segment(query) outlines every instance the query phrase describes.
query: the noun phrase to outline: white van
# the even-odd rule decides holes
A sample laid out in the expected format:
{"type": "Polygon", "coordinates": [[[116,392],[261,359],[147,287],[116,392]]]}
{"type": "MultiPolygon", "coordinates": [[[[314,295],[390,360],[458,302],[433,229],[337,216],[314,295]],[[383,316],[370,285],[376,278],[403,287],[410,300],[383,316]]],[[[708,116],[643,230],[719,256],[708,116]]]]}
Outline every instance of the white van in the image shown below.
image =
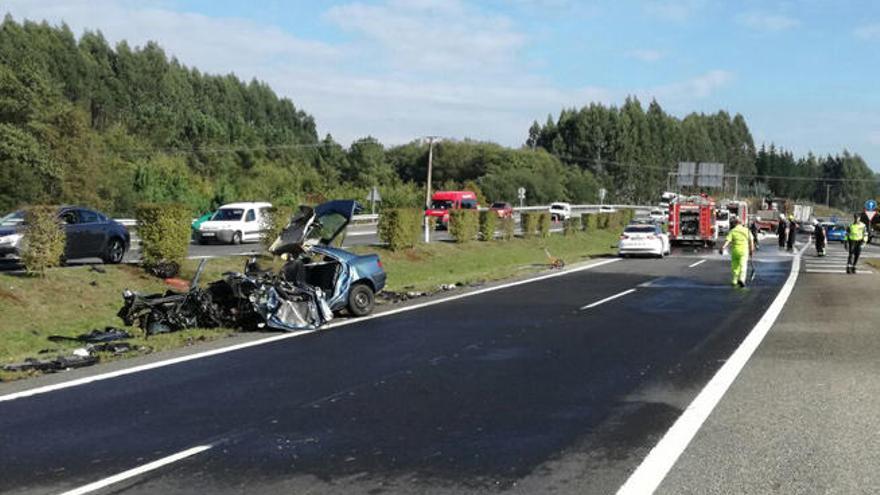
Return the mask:
{"type": "Polygon", "coordinates": [[[209,242],[219,242],[231,244],[239,244],[243,242],[259,242],[263,231],[267,228],[267,210],[272,209],[272,204],[264,202],[244,202],[224,205],[217,210],[209,220],[205,221],[199,226],[195,237],[198,244],[205,244],[209,242]]]}

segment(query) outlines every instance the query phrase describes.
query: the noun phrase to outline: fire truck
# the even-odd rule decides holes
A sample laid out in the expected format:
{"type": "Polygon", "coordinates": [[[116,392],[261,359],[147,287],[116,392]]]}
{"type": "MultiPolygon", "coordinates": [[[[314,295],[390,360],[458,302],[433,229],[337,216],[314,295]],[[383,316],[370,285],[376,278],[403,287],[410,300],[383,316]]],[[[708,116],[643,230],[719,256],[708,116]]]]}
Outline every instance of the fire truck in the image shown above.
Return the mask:
{"type": "Polygon", "coordinates": [[[731,201],[727,203],[727,209],[729,212],[731,217],[737,217],[741,225],[748,226],[748,204],[743,201],[731,201]]]}
{"type": "Polygon", "coordinates": [[[674,243],[702,243],[708,246],[714,246],[718,239],[718,232],[715,224],[716,206],[714,199],[704,193],[696,196],[680,196],[670,204],[668,229],[670,241],[674,243]]]}

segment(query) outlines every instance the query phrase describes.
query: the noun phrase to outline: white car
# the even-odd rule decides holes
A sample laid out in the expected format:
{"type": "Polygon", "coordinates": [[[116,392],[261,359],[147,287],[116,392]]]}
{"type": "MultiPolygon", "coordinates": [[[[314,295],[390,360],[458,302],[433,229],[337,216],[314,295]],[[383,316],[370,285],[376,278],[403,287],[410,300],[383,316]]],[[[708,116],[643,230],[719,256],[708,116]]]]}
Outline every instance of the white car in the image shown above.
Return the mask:
{"type": "Polygon", "coordinates": [[[668,234],[664,233],[660,227],[656,225],[646,224],[634,224],[626,227],[620,237],[618,248],[619,255],[622,257],[637,255],[645,255],[658,257],[660,258],[671,253],[671,248],[668,234]]]}
{"type": "Polygon", "coordinates": [[[602,205],[601,205],[598,210],[599,213],[613,213],[617,211],[616,209],[610,206],[602,205]]]}
{"type": "Polygon", "coordinates": [[[668,212],[666,213],[661,209],[654,209],[650,212],[649,217],[653,222],[660,223],[666,223],[668,220],[668,212]]]}
{"type": "Polygon", "coordinates": [[[260,202],[251,202],[247,203],[233,203],[222,206],[216,211],[210,219],[201,223],[196,234],[196,241],[201,244],[205,244],[209,242],[219,242],[231,244],[239,244],[243,242],[259,242],[263,231],[267,228],[267,211],[273,207],[270,203],[260,202]]]}
{"type": "Polygon", "coordinates": [[[555,221],[562,221],[566,220],[571,217],[571,204],[564,202],[555,202],[551,203],[549,211],[551,215],[551,219],[555,221]]]}

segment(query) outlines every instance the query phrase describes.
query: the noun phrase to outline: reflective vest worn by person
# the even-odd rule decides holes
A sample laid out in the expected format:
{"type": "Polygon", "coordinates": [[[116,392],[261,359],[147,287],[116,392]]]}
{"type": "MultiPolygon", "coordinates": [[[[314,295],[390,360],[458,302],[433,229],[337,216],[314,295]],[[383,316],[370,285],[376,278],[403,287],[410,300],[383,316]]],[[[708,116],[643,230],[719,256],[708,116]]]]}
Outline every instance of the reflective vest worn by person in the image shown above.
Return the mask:
{"type": "Polygon", "coordinates": [[[732,256],[741,256],[748,255],[750,243],[749,242],[751,234],[747,228],[740,224],[729,231],[728,238],[730,246],[730,251],[732,256]]]}
{"type": "Polygon", "coordinates": [[[861,221],[857,221],[852,223],[849,227],[847,235],[847,240],[853,242],[860,242],[864,240],[865,236],[865,225],[861,221]]]}

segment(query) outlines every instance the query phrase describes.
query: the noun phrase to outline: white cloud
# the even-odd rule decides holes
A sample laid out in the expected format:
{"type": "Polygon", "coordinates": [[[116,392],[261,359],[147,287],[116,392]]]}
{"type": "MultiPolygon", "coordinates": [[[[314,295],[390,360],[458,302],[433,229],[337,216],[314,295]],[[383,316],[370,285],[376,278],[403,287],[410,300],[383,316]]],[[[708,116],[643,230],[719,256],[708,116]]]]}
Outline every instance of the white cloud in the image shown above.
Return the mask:
{"type": "Polygon", "coordinates": [[[770,32],[777,32],[787,30],[798,26],[802,23],[798,19],[780,14],[772,14],[761,12],[749,12],[737,17],[737,22],[746,27],[757,31],[770,32]]]}
{"type": "Polygon", "coordinates": [[[355,41],[332,43],[300,37],[276,27],[238,18],[213,17],[164,8],[162,3],[127,0],[5,0],[4,7],[16,17],[68,23],[76,33],[86,29],[101,30],[110,41],[126,39],[133,45],[155,40],[184,63],[212,73],[234,73],[245,78],[257,77],[315,117],[321,133],[330,132],[343,144],[369,134],[388,144],[398,144],[428,134],[491,140],[515,146],[524,142],[529,124],[563,108],[591,103],[620,103],[627,94],[635,94],[647,100],[656,96],[665,107],[691,109],[695,101],[706,98],[732,81],[732,74],[719,70],[654,88],[600,87],[584,83],[563,87],[531,69],[521,53],[530,40],[507,18],[480,10],[460,0],[390,0],[378,3],[350,3],[329,10],[324,18],[350,32],[355,41]]]}
{"type": "Polygon", "coordinates": [[[525,37],[514,29],[510,20],[503,16],[486,14],[458,0],[391,0],[378,4],[354,3],[332,7],[325,16],[340,27],[361,37],[367,48],[379,51],[394,67],[405,70],[426,70],[434,72],[465,71],[503,68],[516,59],[517,51],[525,43],[525,37]]]}
{"type": "Polygon", "coordinates": [[[660,50],[646,49],[639,49],[635,50],[632,50],[626,53],[626,56],[639,60],[643,62],[656,62],[664,58],[665,58],[666,54],[660,50]]]}
{"type": "Polygon", "coordinates": [[[874,24],[870,24],[864,25],[857,27],[854,31],[854,35],[859,38],[865,40],[876,40],[880,39],[880,23],[876,23],[874,24]]]}
{"type": "Polygon", "coordinates": [[[645,13],[652,17],[668,21],[681,22],[686,21],[692,17],[704,4],[704,0],[654,0],[643,3],[643,8],[645,13]]]}

